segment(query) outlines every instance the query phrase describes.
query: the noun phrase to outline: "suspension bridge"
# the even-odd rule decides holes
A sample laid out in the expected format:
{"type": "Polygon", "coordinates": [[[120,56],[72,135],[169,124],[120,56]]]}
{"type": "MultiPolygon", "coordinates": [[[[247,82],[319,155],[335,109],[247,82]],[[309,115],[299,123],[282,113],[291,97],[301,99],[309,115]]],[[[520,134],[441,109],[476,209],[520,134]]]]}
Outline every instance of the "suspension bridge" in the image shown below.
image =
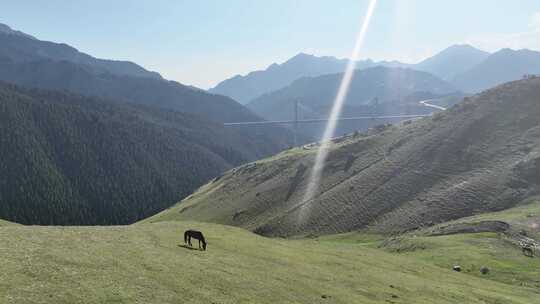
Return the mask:
{"type": "MultiPolygon", "coordinates": [[[[266,125],[270,125],[289,124],[294,126],[293,130],[294,140],[294,145],[297,146],[297,130],[299,124],[320,123],[326,123],[331,119],[325,118],[301,119],[298,118],[298,109],[299,103],[295,101],[294,114],[294,118],[293,120],[257,121],[236,122],[224,123],[224,126],[247,126],[266,125]]],[[[433,114],[403,114],[401,115],[372,115],[349,117],[338,117],[335,121],[347,121],[364,120],[387,119],[402,119],[413,118],[428,117],[433,114]]],[[[420,102],[421,103],[426,106],[429,104],[420,102]]]]}

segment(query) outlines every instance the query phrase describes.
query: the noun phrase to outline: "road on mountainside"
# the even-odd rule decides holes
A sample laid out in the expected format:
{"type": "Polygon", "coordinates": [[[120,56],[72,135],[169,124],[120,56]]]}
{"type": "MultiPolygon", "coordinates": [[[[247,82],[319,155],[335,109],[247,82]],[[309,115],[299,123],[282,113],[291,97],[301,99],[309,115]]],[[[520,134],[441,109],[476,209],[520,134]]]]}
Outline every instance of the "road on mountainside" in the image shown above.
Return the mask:
{"type": "Polygon", "coordinates": [[[437,100],[438,99],[427,99],[429,100],[425,100],[418,102],[421,104],[425,106],[433,108],[444,111],[447,108],[440,106],[436,105],[429,103],[429,102],[437,100]]]}

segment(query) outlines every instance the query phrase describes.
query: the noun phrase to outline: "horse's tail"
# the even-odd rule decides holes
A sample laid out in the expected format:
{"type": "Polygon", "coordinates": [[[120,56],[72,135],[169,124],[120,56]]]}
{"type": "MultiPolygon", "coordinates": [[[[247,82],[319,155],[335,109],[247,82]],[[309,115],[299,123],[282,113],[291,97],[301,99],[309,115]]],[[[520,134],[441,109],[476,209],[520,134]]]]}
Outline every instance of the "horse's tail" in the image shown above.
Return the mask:
{"type": "Polygon", "coordinates": [[[184,236],[184,242],[187,243],[188,241],[188,231],[185,231],[184,236]]]}

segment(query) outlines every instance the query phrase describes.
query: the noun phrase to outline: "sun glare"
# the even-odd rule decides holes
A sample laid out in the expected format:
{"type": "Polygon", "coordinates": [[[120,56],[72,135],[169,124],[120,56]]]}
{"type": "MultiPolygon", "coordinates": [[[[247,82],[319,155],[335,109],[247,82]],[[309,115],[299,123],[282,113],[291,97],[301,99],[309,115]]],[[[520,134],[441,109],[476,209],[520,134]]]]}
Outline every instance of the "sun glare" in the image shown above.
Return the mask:
{"type": "Polygon", "coordinates": [[[331,140],[334,136],[336,126],[354,74],[356,63],[359,58],[360,52],[373,14],[378,0],[371,0],[355,42],[354,48],[350,57],[344,74],[334,101],[330,115],[318,149],[314,164],[308,181],[307,188],[302,200],[302,205],[299,213],[300,223],[304,221],[308,215],[310,202],[314,197],[319,187],[321,177],[329,151],[331,140]]]}

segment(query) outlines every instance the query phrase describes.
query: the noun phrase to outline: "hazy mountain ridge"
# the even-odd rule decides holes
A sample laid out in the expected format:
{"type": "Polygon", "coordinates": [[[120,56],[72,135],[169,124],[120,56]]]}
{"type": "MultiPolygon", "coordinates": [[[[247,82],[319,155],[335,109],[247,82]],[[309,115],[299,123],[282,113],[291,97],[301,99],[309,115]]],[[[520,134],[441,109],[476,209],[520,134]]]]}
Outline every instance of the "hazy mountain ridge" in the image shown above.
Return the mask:
{"type": "MultiPolygon", "coordinates": [[[[379,67],[357,70],[353,77],[345,105],[364,105],[373,102],[376,97],[380,103],[398,100],[417,92],[430,92],[434,94],[447,94],[457,91],[452,85],[428,73],[402,68],[379,67]]],[[[294,82],[289,86],[280,90],[262,96],[251,102],[246,106],[265,118],[271,115],[276,115],[274,108],[263,115],[259,108],[268,107],[280,100],[287,100],[292,103],[294,99],[298,99],[304,106],[326,106],[331,105],[339,87],[343,74],[330,74],[322,76],[302,78],[294,82]]],[[[275,120],[279,117],[270,117],[275,120]]]]}
{"type": "Polygon", "coordinates": [[[454,45],[447,48],[433,56],[426,59],[416,64],[409,66],[412,68],[421,71],[428,72],[445,80],[451,80],[459,74],[464,72],[478,64],[490,56],[490,53],[477,49],[469,45],[454,45]]]}
{"type": "Polygon", "coordinates": [[[94,74],[90,67],[65,61],[58,61],[44,60],[21,63],[7,63],[1,64],[0,75],[0,80],[30,87],[58,90],[66,90],[90,96],[96,96],[126,101],[175,110],[198,115],[217,121],[234,121],[240,119],[247,119],[256,120],[257,117],[228,97],[213,95],[184,86],[176,82],[145,78],[113,75],[109,73],[94,74]]]}
{"type": "Polygon", "coordinates": [[[191,219],[241,226],[265,235],[281,236],[330,234],[361,229],[368,229],[386,233],[413,229],[483,212],[510,208],[523,199],[540,192],[540,105],[538,98],[540,91],[540,78],[509,83],[470,98],[446,111],[427,118],[393,127],[386,127],[362,136],[337,139],[331,151],[324,171],[320,187],[312,201],[302,202],[315,153],[315,148],[300,148],[229,171],[223,176],[208,184],[176,206],[156,216],[150,220],[191,219]]]}
{"type": "MultiPolygon", "coordinates": [[[[301,53],[281,64],[272,64],[266,70],[251,72],[244,76],[238,75],[223,81],[208,91],[232,97],[242,103],[247,103],[273,91],[283,88],[302,77],[315,77],[327,74],[343,73],[347,64],[347,60],[327,56],[319,57],[301,53]]],[[[490,54],[468,45],[454,45],[425,60],[415,64],[404,63],[397,61],[374,61],[370,59],[357,61],[356,69],[364,69],[379,66],[408,68],[431,73],[440,78],[450,80],[457,74],[466,70],[486,58],[490,54]]]]}
{"type": "Polygon", "coordinates": [[[452,82],[457,86],[467,92],[478,92],[505,82],[520,79],[526,74],[540,74],[540,52],[525,49],[521,50],[503,49],[492,54],[484,60],[470,69],[456,76],[452,82]]]}
{"type": "MultiPolygon", "coordinates": [[[[373,115],[427,114],[434,111],[417,103],[418,101],[456,93],[456,89],[450,84],[428,73],[405,68],[391,68],[379,66],[359,70],[355,73],[347,96],[341,116],[346,117],[373,115]]],[[[319,118],[324,118],[328,116],[342,78],[344,74],[329,74],[321,76],[301,78],[290,85],[274,92],[263,95],[249,103],[247,107],[260,116],[268,120],[294,120],[294,102],[300,102],[299,111],[302,119],[319,118]]],[[[369,127],[386,121],[367,121],[341,122],[338,128],[337,135],[369,127]]],[[[301,131],[317,138],[324,124],[300,126],[301,131]]]]}
{"type": "Polygon", "coordinates": [[[0,23],[0,61],[4,58],[16,63],[37,61],[41,60],[68,61],[73,63],[86,65],[92,68],[91,70],[97,73],[109,72],[116,75],[125,76],[144,77],[158,79],[162,79],[158,73],[149,71],[134,63],[127,61],[119,61],[95,58],[82,52],[66,44],[39,40],[32,36],[21,32],[12,30],[9,26],[0,23]]]}
{"type": "MultiPolygon", "coordinates": [[[[442,79],[450,82],[459,89],[471,93],[476,93],[507,81],[518,80],[525,74],[536,74],[540,73],[538,52],[530,50],[517,50],[503,49],[494,53],[489,53],[466,44],[453,45],[422,61],[414,64],[404,63],[397,61],[375,61],[368,59],[357,62],[357,69],[364,69],[378,66],[407,68],[430,73],[442,79]]],[[[222,82],[209,91],[229,96],[235,97],[243,103],[247,103],[268,94],[281,89],[304,77],[314,77],[343,72],[346,65],[346,60],[339,60],[333,57],[319,57],[311,55],[299,54],[283,64],[272,64],[267,70],[251,72],[245,76],[238,75],[222,82]],[[321,67],[316,73],[306,67],[316,66],[321,67]],[[303,65],[292,65],[291,62],[297,62],[304,61],[303,65]],[[245,92],[251,92],[246,95],[241,95],[245,92]]]]}
{"type": "MultiPolygon", "coordinates": [[[[112,100],[137,103],[159,108],[175,110],[197,115],[218,122],[258,121],[262,119],[228,97],[212,94],[183,85],[177,82],[164,80],[160,77],[139,77],[138,73],[127,75],[118,69],[123,63],[115,62],[113,70],[109,69],[108,62],[80,53],[68,45],[41,41],[22,36],[7,34],[0,34],[0,80],[30,87],[58,90],[65,90],[89,96],[95,96],[112,100]],[[103,69],[100,64],[107,63],[103,69]]],[[[243,128],[234,128],[235,132],[243,135],[246,140],[246,146],[256,147],[259,157],[270,155],[290,145],[293,137],[285,130],[280,128],[263,126],[256,131],[243,128]],[[248,140],[253,143],[247,144],[248,140]]]]}
{"type": "MultiPolygon", "coordinates": [[[[274,63],[265,70],[251,72],[244,76],[238,75],[221,82],[215,87],[210,89],[209,92],[225,95],[245,104],[263,95],[285,87],[295,81],[305,77],[315,77],[327,74],[340,73],[344,72],[348,62],[346,59],[340,59],[329,56],[324,56],[320,57],[304,53],[300,53],[281,64],[274,63]]],[[[378,66],[399,67],[406,67],[409,65],[396,61],[384,61],[376,62],[370,59],[358,61],[356,65],[358,69],[367,68],[378,66]]]]}
{"type": "Polygon", "coordinates": [[[21,36],[32,39],[36,39],[36,38],[23,32],[11,29],[10,27],[4,24],[0,23],[0,34],[5,34],[10,35],[21,36]]]}
{"type": "MultiPolygon", "coordinates": [[[[157,108],[174,110],[194,115],[217,122],[258,121],[262,119],[230,98],[219,95],[213,95],[184,86],[176,82],[136,77],[118,76],[110,74],[95,74],[87,70],[86,66],[74,64],[69,62],[38,61],[18,64],[8,63],[0,64],[0,80],[24,86],[55,90],[65,90],[89,96],[95,96],[108,99],[114,102],[126,102],[135,103],[157,108]]],[[[262,126],[256,130],[249,128],[237,128],[231,129],[236,133],[241,134],[246,140],[244,146],[256,149],[260,158],[277,152],[289,146],[292,142],[292,137],[288,131],[274,126],[262,126]]]]}
{"type": "Polygon", "coordinates": [[[228,96],[244,104],[264,93],[279,89],[287,85],[297,79],[306,76],[315,76],[343,71],[347,63],[347,60],[340,60],[333,57],[317,57],[303,53],[301,53],[281,64],[272,64],[266,70],[251,72],[245,76],[237,75],[220,83],[215,87],[209,90],[209,92],[228,96]]]}

